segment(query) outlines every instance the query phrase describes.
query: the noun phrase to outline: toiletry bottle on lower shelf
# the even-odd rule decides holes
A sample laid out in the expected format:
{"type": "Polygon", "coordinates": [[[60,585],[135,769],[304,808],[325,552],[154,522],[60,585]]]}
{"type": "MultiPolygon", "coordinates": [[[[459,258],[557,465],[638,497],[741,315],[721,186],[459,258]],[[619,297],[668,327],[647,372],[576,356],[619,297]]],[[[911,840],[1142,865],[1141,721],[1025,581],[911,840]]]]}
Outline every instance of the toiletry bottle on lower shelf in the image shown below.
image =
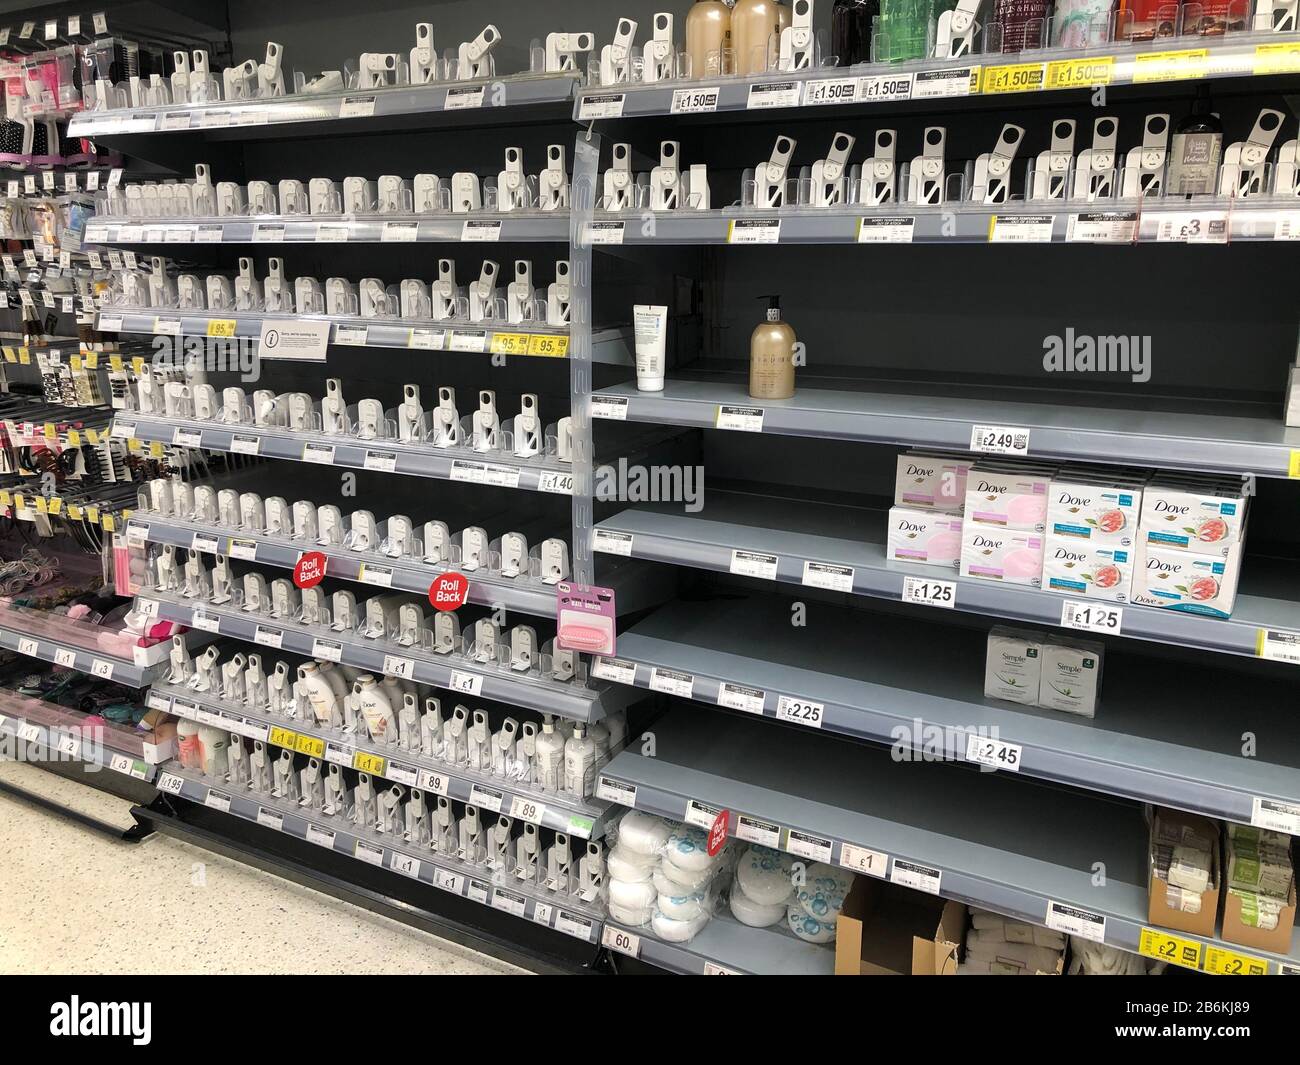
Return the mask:
{"type": "Polygon", "coordinates": [[[203,754],[202,743],[199,736],[199,726],[194,722],[187,719],[182,719],[177,724],[177,736],[178,756],[182,767],[202,771],[203,767],[203,754]]]}
{"type": "Polygon", "coordinates": [[[769,296],[766,320],[756,327],[751,337],[750,358],[749,396],[756,399],[784,399],[792,397],[795,392],[794,351],[797,339],[794,330],[781,317],[779,296],[769,296]]]}
{"type": "Polygon", "coordinates": [[[299,683],[306,695],[316,721],[323,724],[329,723],[337,709],[339,697],[325,674],[317,664],[309,662],[298,667],[299,683]]]}
{"type": "Polygon", "coordinates": [[[594,740],[587,735],[586,726],[581,723],[575,723],[573,736],[566,741],[564,751],[564,791],[583,798],[591,793],[597,758],[597,748],[594,740]]]}
{"type": "Polygon", "coordinates": [[[201,746],[203,763],[202,770],[206,776],[219,778],[225,775],[227,767],[227,757],[226,752],[230,734],[218,728],[206,725],[200,725],[198,734],[201,746]]]}
{"type": "Polygon", "coordinates": [[[396,721],[389,695],[382,684],[378,682],[370,675],[363,675],[356,680],[353,689],[358,711],[364,720],[371,738],[374,743],[386,743],[396,732],[396,721]]]}
{"type": "Polygon", "coordinates": [[[734,61],[731,53],[731,9],[720,0],[697,0],[687,15],[685,30],[686,50],[690,58],[690,74],[697,79],[732,73],[731,67],[734,61]]]}
{"type": "Polygon", "coordinates": [[[879,0],[835,0],[831,18],[831,49],[841,67],[871,62],[871,42],[874,25],[880,9],[879,0]]]}
{"type": "Polygon", "coordinates": [[[1201,86],[1198,90],[1191,112],[1175,124],[1172,135],[1167,187],[1167,196],[1211,194],[1216,188],[1222,151],[1223,127],[1219,117],[1212,112],[1208,90],[1201,86]]]}
{"type": "Polygon", "coordinates": [[[556,728],[552,715],[545,715],[541,731],[536,740],[537,783],[545,790],[551,792],[558,792],[564,782],[565,738],[556,728]]]}

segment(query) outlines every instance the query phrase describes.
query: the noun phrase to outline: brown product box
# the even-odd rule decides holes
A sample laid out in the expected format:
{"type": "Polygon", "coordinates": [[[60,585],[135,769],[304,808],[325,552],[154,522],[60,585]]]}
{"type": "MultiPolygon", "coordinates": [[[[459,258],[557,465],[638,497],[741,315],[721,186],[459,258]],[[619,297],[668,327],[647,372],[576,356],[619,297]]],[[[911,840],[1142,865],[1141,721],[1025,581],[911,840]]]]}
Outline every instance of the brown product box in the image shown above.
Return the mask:
{"type": "Polygon", "coordinates": [[[1287,903],[1280,912],[1276,928],[1269,930],[1253,927],[1243,922],[1241,912],[1243,899],[1236,891],[1225,892],[1222,928],[1222,937],[1225,941],[1279,954],[1290,954],[1296,909],[1296,890],[1294,881],[1290,888],[1287,903]]]}
{"type": "Polygon", "coordinates": [[[899,887],[874,878],[859,876],[847,896],[837,924],[835,975],[956,975],[959,949],[964,937],[966,910],[962,904],[899,887]]]}
{"type": "Polygon", "coordinates": [[[1221,882],[1220,867],[1220,836],[1218,824],[1208,819],[1179,811],[1157,809],[1153,819],[1149,852],[1149,920],[1152,925],[1189,932],[1211,938],[1215,936],[1221,882]],[[1186,831],[1211,840],[1210,886],[1201,894],[1200,910],[1196,913],[1183,912],[1168,903],[1168,884],[1158,873],[1154,861],[1155,842],[1162,829],[1176,833],[1186,831]]]}

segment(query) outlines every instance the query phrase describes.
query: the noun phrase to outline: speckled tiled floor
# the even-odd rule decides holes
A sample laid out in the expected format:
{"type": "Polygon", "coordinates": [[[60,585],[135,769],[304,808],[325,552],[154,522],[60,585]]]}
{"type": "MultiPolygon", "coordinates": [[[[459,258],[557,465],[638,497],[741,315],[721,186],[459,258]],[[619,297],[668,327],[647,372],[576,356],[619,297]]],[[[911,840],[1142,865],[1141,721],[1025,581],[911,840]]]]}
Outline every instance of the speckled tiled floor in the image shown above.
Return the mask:
{"type": "MultiPolygon", "coordinates": [[[[183,842],[160,836],[129,846],[0,793],[0,970],[10,974],[141,972],[236,974],[267,973],[376,973],[482,975],[518,972],[503,963],[183,842]]],[[[0,761],[0,778],[116,825],[130,826],[129,803],[27,765],[0,761]]]]}

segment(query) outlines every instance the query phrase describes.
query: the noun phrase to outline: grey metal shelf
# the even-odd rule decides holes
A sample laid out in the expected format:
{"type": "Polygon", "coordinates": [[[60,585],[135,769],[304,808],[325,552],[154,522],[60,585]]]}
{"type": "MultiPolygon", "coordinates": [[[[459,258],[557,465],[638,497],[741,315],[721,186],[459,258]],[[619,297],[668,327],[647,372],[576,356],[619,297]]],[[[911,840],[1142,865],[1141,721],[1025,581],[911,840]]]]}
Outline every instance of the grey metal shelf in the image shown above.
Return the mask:
{"type": "Polygon", "coordinates": [[[776,108],[781,118],[835,116],[850,108],[881,112],[910,101],[928,102],[986,96],[991,108],[1007,104],[1009,95],[1036,103],[1059,90],[1156,84],[1189,79],[1205,80],[1300,72],[1294,52],[1287,48],[1298,40],[1295,34],[1243,32],[1216,38],[1193,35],[1132,45],[1115,42],[1087,50],[1039,49],[1010,56],[973,54],[959,59],[927,59],[908,62],[864,64],[848,68],[819,68],[789,73],[773,71],[751,76],[701,77],[696,80],[586,87],[579,91],[573,113],[582,121],[707,112],[755,112],[758,118],[776,108]],[[674,99],[679,92],[693,100],[674,99]],[[716,89],[716,100],[704,99],[716,89]]]}
{"type": "Polygon", "coordinates": [[[138,688],[147,687],[167,666],[166,660],[157,665],[137,665],[134,660],[99,650],[93,651],[73,643],[52,639],[47,636],[31,636],[17,630],[0,628],[0,647],[131,687],[138,688]]]}
{"type": "Polygon", "coordinates": [[[296,805],[267,795],[247,793],[170,763],[161,768],[157,785],[159,790],[402,874],[460,896],[594,943],[599,943],[603,917],[602,909],[578,898],[502,876],[484,866],[462,862],[455,857],[405,843],[398,837],[358,828],[350,822],[314,811],[307,813],[296,805]]]}
{"type": "Polygon", "coordinates": [[[43,750],[48,758],[79,760],[88,765],[115,772],[146,783],[154,779],[157,767],[126,753],[114,750],[104,745],[86,744],[78,733],[56,729],[10,715],[0,714],[0,733],[43,750]]]}
{"type": "MultiPolygon", "coordinates": [[[[826,861],[1040,925],[1047,924],[1048,907],[1053,901],[1103,918],[1105,943],[1138,953],[1148,914],[1147,827],[1139,807],[995,774],[984,775],[920,761],[900,762],[887,753],[759,724],[678,710],[655,723],[656,756],[647,758],[630,750],[617,755],[598,779],[625,804],[663,817],[683,818],[689,802],[728,812],[729,832],[746,839],[756,829],[779,832],[780,847],[803,858],[826,861]]],[[[1201,947],[1194,968],[1206,968],[1210,950],[1225,950],[1263,962],[1273,974],[1300,961],[1300,931],[1288,955],[1265,954],[1215,939],[1175,933],[1201,947]]]]}
{"type": "MultiPolygon", "coordinates": [[[[233,337],[259,339],[266,323],[322,322],[331,325],[330,342],[337,345],[506,355],[514,357],[567,358],[570,344],[569,330],[531,323],[517,325],[421,320],[382,320],[337,316],[230,311],[231,318],[222,317],[222,313],[196,314],[163,308],[130,310],[117,308],[97,313],[96,328],[99,332],[208,337],[213,322],[220,322],[226,330],[233,321],[233,337]]],[[[594,331],[592,361],[616,365],[632,365],[631,336],[628,328],[607,328],[594,331]]]]}
{"type": "Polygon", "coordinates": [[[268,427],[234,426],[152,415],[134,414],[116,417],[113,434],[138,440],[248,454],[290,461],[312,461],[341,468],[374,469],[409,476],[443,479],[571,496],[574,477],[568,465],[549,457],[516,458],[505,452],[477,452],[465,447],[441,449],[389,440],[361,441],[354,437],[268,427]]]}
{"type": "Polygon", "coordinates": [[[918,751],[927,745],[951,761],[966,761],[970,736],[995,739],[1018,748],[1015,773],[1250,824],[1261,804],[1284,802],[1300,819],[1300,744],[1289,721],[1295,683],[1196,666],[1161,667],[1159,662],[1110,650],[1104,662],[1104,689],[1095,720],[983,697],[986,632],[894,615],[872,615],[818,603],[807,612],[806,626],[792,626],[788,601],[772,598],[736,596],[711,602],[670,603],[619,635],[616,659],[596,659],[593,676],[682,696],[713,706],[727,706],[816,730],[918,751]],[[1244,727],[1268,739],[1259,757],[1243,757],[1241,734],[1244,727]]]}
{"type": "MultiPolygon", "coordinates": [[[[367,564],[381,567],[391,590],[425,594],[439,574],[457,571],[452,565],[428,565],[414,559],[395,559],[376,552],[354,552],[340,546],[324,547],[314,542],[299,542],[290,538],[228,530],[216,526],[136,511],[126,527],[152,542],[216,554],[228,554],[231,540],[238,541],[255,550],[254,562],[292,569],[305,551],[319,551],[327,557],[329,576],[366,583],[363,571],[367,564]]],[[[498,574],[476,571],[469,586],[469,602],[487,606],[502,605],[504,609],[553,618],[556,613],[556,588],[532,577],[506,578],[498,574]]]]}
{"type": "Polygon", "coordinates": [[[129,219],[98,216],[88,221],[83,242],[94,245],[169,244],[232,244],[367,243],[430,243],[569,242],[569,211],[477,212],[471,214],[395,214],[304,218],[297,216],[129,219]]]}
{"type": "Polygon", "coordinates": [[[232,705],[208,693],[198,693],[179,685],[157,684],[149,691],[149,707],[324,759],[329,762],[364,771],[381,778],[474,805],[587,840],[601,834],[609,804],[603,801],[586,802],[569,795],[548,793],[503,778],[458,767],[398,747],[377,745],[357,736],[274,716],[242,705],[232,705]]]}
{"type": "Polygon", "coordinates": [[[137,606],[142,602],[156,602],[158,616],[209,632],[314,658],[317,640],[335,646],[340,663],[377,674],[394,672],[390,660],[403,660],[410,680],[464,695],[472,695],[583,722],[595,721],[635,700],[636,696],[619,686],[555,682],[547,679],[526,677],[508,670],[487,667],[459,653],[442,656],[381,640],[368,639],[354,633],[274,619],[264,615],[243,612],[237,607],[161,597],[154,591],[137,598],[137,606]],[[454,676],[474,680],[477,691],[470,692],[453,684],[454,676]]]}
{"type": "MultiPolygon", "coordinates": [[[[679,507],[648,505],[633,507],[597,523],[593,544],[595,551],[725,573],[731,573],[736,550],[757,553],[775,564],[773,581],[796,586],[818,586],[816,573],[809,578],[808,564],[825,574],[828,566],[840,583],[834,590],[885,600],[901,600],[906,577],[952,581],[956,587],[955,609],[973,614],[1017,620],[1043,626],[1060,626],[1065,603],[1081,599],[1028,587],[958,577],[955,569],[890,561],[885,551],[885,512],[710,489],[703,512],[686,514],[679,507]]],[[[1300,575],[1285,565],[1251,559],[1246,562],[1232,618],[1224,620],[1123,603],[1120,634],[1129,638],[1258,658],[1262,632],[1300,632],[1300,575]],[[1289,589],[1294,598],[1279,598],[1280,589],[1289,589]]]]}
{"type": "Polygon", "coordinates": [[[751,400],[744,382],[732,374],[670,378],[663,392],[639,392],[634,382],[597,391],[593,401],[593,416],[699,428],[716,428],[722,407],[735,408],[761,433],[969,451],[975,425],[1007,427],[1029,432],[1028,457],[1142,465],[1278,477],[1300,477],[1300,428],[1286,428],[1271,404],[1219,404],[1232,413],[1198,413],[1188,401],[1149,409],[1091,406],[1076,393],[1046,389],[1018,389],[978,397],[973,389],[869,382],[860,390],[825,388],[803,383],[791,400],[751,400]]]}
{"type": "Polygon", "coordinates": [[[743,925],[726,913],[713,915],[705,927],[689,943],[671,943],[657,939],[646,929],[630,929],[606,919],[603,941],[614,953],[624,953],[676,974],[689,975],[831,976],[834,968],[834,947],[810,944],[783,930],[784,922],[772,928],[756,928],[743,925]],[[628,950],[629,936],[635,940],[634,950],[628,950]]]}
{"type": "MultiPolygon", "coordinates": [[[[563,119],[578,82],[578,74],[564,74],[516,74],[475,81],[396,86],[326,94],[296,94],[270,99],[77,112],[69,122],[69,136],[110,139],[132,134],[197,132],[222,138],[259,136],[259,127],[325,123],[341,132],[354,125],[377,131],[387,128],[408,128],[391,120],[418,118],[428,126],[509,124],[542,118],[563,119]]],[[[270,131],[260,130],[262,136],[272,135],[270,131]]]]}
{"type": "Polygon", "coordinates": [[[967,203],[949,203],[937,208],[892,204],[886,209],[836,209],[800,207],[769,211],[731,207],[723,210],[659,212],[598,212],[583,232],[591,245],[654,245],[959,244],[982,243],[1039,244],[1225,243],[1292,240],[1300,230],[1300,212],[1294,199],[1235,201],[1209,196],[1177,201],[1111,201],[1092,203],[1027,203],[1021,200],[997,207],[967,203]]]}

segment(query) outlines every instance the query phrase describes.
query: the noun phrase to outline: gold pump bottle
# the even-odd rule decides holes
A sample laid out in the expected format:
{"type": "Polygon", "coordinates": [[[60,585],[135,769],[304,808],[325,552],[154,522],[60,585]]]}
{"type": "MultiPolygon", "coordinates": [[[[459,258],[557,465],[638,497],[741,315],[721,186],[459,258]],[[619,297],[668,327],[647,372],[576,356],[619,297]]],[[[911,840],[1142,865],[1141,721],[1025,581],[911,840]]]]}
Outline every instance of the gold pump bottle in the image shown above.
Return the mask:
{"type": "Polygon", "coordinates": [[[737,74],[761,74],[767,72],[769,50],[777,47],[774,36],[779,40],[780,29],[790,21],[790,11],[774,0],[737,0],[731,14],[731,32],[737,74]]]}
{"type": "Polygon", "coordinates": [[[782,319],[779,296],[769,296],[766,320],[756,327],[751,337],[749,395],[756,399],[787,399],[795,395],[795,378],[794,351],[797,339],[794,329],[782,319]]]}
{"type": "Polygon", "coordinates": [[[720,0],[696,0],[686,18],[686,50],[690,57],[691,76],[697,79],[717,76],[731,73],[731,9],[720,0]]]}

